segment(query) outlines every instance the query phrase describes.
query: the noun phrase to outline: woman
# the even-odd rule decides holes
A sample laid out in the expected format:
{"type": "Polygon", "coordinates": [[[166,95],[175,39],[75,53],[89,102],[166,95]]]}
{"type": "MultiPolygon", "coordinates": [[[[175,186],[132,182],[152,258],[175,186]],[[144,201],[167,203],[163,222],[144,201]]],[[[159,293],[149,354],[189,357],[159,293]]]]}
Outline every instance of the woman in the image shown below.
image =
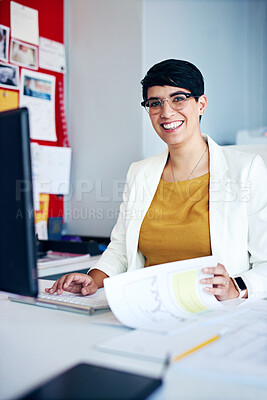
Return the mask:
{"type": "Polygon", "coordinates": [[[159,63],[153,66],[142,81],[143,91],[143,105],[148,112],[154,129],[160,138],[168,145],[164,153],[133,164],[129,169],[119,217],[111,236],[111,242],[99,261],[88,274],[71,273],[62,277],[47,292],[61,294],[63,290],[80,292],[84,295],[95,293],[98,288],[103,286],[103,281],[106,277],[129,270],[134,270],[142,267],[184,259],[206,256],[215,254],[220,262],[217,266],[203,269],[203,273],[212,274],[212,278],[202,279],[203,289],[215,296],[219,301],[241,297],[260,298],[267,296],[267,193],[266,189],[267,171],[262,159],[258,156],[219,147],[210,137],[201,135],[200,121],[207,108],[207,99],[204,93],[204,82],[201,72],[190,62],[170,59],[159,63]]]}

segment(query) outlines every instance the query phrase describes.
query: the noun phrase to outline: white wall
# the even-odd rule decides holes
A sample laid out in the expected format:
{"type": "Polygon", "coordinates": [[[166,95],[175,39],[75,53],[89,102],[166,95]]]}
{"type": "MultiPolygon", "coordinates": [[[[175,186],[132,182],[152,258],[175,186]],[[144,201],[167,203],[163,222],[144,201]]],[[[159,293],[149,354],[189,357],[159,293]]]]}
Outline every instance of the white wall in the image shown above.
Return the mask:
{"type": "Polygon", "coordinates": [[[251,0],[246,2],[247,6],[246,11],[247,15],[246,34],[247,42],[248,44],[246,58],[247,64],[246,66],[247,70],[245,86],[249,95],[247,95],[247,102],[245,111],[246,115],[244,127],[250,129],[261,126],[267,126],[267,0],[251,0]]]}
{"type": "MultiPolygon", "coordinates": [[[[155,63],[168,58],[175,58],[187,60],[193,63],[200,69],[204,76],[208,103],[208,108],[202,120],[202,132],[210,135],[220,144],[234,144],[237,130],[247,128],[257,128],[267,124],[267,0],[143,0],[143,74],[155,63]]],[[[164,146],[152,130],[147,115],[143,116],[143,149],[145,157],[163,150],[164,146]]]]}
{"type": "Polygon", "coordinates": [[[128,168],[131,162],[142,158],[142,111],[140,107],[140,82],[142,75],[141,58],[142,16],[142,5],[140,0],[71,0],[65,2],[67,21],[68,75],[66,79],[68,87],[68,113],[70,142],[73,152],[72,174],[71,179],[73,190],[70,196],[66,197],[65,208],[66,232],[74,234],[108,236],[116,220],[116,214],[121,201],[121,192],[128,168]]]}

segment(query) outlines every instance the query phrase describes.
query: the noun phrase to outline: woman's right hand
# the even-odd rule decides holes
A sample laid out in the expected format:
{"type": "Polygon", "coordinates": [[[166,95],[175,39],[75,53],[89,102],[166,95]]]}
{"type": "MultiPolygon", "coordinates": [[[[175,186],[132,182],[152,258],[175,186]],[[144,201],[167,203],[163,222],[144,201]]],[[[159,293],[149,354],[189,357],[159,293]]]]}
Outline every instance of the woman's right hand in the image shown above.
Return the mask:
{"type": "Polygon", "coordinates": [[[60,296],[63,292],[63,290],[68,292],[75,293],[80,293],[85,296],[90,294],[94,294],[97,291],[98,287],[93,278],[87,274],[79,273],[70,273],[63,276],[56,281],[51,288],[47,288],[44,290],[48,293],[53,294],[56,292],[60,296]]]}

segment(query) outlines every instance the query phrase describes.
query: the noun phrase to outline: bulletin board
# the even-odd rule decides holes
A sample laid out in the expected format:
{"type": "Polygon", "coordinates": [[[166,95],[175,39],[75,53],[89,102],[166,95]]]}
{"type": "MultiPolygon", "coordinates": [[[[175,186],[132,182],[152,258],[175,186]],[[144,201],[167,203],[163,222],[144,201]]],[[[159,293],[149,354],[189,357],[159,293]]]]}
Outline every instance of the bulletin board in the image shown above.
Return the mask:
{"type": "MultiPolygon", "coordinates": [[[[38,10],[39,30],[39,36],[48,39],[64,44],[64,0],[15,0],[16,3],[33,9],[38,10]]],[[[39,64],[36,72],[52,75],[55,77],[55,119],[56,141],[35,140],[31,139],[31,142],[35,142],[41,145],[70,147],[69,146],[67,129],[64,102],[64,73],[39,68],[39,64]]],[[[49,202],[48,217],[63,217],[64,212],[63,207],[63,196],[61,195],[49,194],[49,202]]],[[[0,25],[10,27],[11,23],[10,18],[10,6],[11,0],[0,0],[0,25]]],[[[9,50],[8,64],[12,64],[9,50]]],[[[9,37],[9,47],[10,49],[11,34],[10,30],[9,37]]],[[[19,66],[19,74],[20,76],[22,67],[19,66]]]]}

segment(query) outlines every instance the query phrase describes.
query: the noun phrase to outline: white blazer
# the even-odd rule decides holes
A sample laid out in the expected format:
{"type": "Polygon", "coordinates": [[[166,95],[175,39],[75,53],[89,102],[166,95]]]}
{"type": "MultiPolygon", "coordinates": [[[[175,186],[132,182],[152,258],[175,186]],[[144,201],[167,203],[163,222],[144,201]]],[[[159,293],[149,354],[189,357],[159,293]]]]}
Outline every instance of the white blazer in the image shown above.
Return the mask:
{"type": "MultiPolygon", "coordinates": [[[[209,146],[210,159],[209,214],[211,245],[212,252],[226,268],[230,276],[241,275],[247,285],[249,298],[260,298],[267,297],[267,170],[263,161],[259,156],[221,147],[216,144],[210,137],[204,136],[209,146]]],[[[132,164],[129,169],[119,216],[111,235],[111,242],[97,264],[92,267],[102,270],[109,276],[143,267],[145,263],[144,257],[138,249],[139,232],[144,217],[152,201],[161,177],[168,155],[168,148],[163,153],[132,164]]]]}

